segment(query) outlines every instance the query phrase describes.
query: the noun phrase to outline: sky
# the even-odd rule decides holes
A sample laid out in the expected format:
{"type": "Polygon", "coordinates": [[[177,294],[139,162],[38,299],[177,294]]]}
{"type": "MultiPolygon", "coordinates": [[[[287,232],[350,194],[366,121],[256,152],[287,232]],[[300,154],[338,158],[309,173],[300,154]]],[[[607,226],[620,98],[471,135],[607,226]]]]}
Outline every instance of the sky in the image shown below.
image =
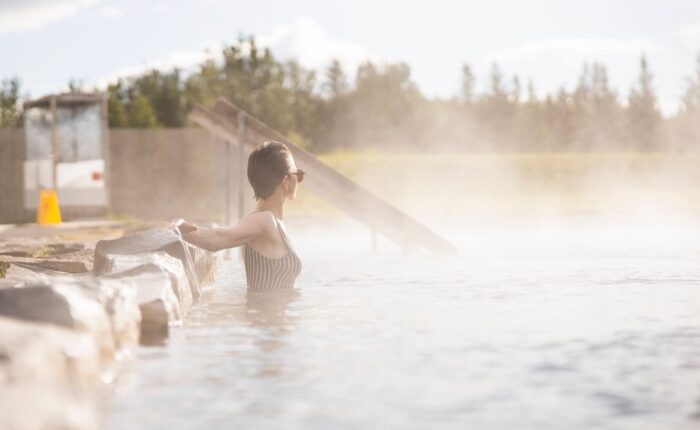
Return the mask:
{"type": "Polygon", "coordinates": [[[340,60],[350,75],[364,61],[388,62],[403,61],[411,67],[412,77],[423,93],[431,97],[452,97],[459,93],[462,64],[469,63],[477,75],[477,90],[485,90],[491,65],[496,61],[509,80],[517,74],[524,86],[530,79],[540,95],[575,86],[584,62],[600,61],[608,66],[610,81],[623,101],[636,81],[641,54],[648,57],[661,110],[668,115],[675,114],[688,77],[694,73],[700,42],[700,0],[491,0],[487,1],[303,0],[288,1],[188,0],[153,1],[119,0],[0,0],[0,79],[20,77],[24,94],[35,98],[54,91],[66,91],[69,80],[77,80],[90,87],[142,72],[150,68],[194,70],[206,58],[215,57],[224,45],[236,42],[240,35],[251,35],[280,59],[297,58],[302,65],[321,72],[334,57],[340,60]]]}

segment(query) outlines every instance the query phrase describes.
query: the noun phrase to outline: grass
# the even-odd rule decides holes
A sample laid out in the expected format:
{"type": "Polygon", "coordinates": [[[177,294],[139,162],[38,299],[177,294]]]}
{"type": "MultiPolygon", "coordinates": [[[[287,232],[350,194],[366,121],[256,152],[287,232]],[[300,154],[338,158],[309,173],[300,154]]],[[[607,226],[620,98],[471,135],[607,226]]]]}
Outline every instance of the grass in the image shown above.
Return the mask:
{"type": "MultiPolygon", "coordinates": [[[[650,206],[700,210],[700,154],[660,153],[581,153],[487,154],[445,153],[423,154],[412,153],[390,154],[373,151],[336,153],[320,156],[322,161],[397,206],[413,214],[430,213],[449,211],[456,214],[492,213],[522,213],[548,211],[580,213],[630,210],[650,206]]],[[[291,214],[337,214],[336,210],[301,187],[297,202],[290,207],[291,214]]]]}

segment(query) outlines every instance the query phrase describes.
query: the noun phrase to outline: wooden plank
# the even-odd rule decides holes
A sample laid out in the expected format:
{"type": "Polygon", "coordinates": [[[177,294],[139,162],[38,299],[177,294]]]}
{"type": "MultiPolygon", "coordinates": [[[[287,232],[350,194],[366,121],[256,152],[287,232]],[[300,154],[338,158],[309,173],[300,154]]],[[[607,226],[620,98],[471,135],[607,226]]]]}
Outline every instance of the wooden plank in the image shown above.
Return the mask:
{"type": "MultiPolygon", "coordinates": [[[[255,118],[246,114],[245,143],[251,150],[268,140],[276,140],[286,144],[294,156],[297,166],[309,172],[304,182],[304,186],[317,195],[401,246],[405,248],[416,243],[438,253],[453,253],[457,251],[454,245],[387,202],[325,164],[313,155],[289,141],[283,136],[255,118]]],[[[220,99],[212,111],[197,105],[190,114],[190,119],[230,142],[238,145],[238,108],[224,99],[220,99]]]]}

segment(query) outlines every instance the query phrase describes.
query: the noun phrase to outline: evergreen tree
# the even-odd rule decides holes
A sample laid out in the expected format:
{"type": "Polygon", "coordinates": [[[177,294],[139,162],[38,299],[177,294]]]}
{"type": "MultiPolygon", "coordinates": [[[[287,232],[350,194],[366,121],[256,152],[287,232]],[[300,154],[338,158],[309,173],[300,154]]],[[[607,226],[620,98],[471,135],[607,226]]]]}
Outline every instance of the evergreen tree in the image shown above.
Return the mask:
{"type": "Polygon", "coordinates": [[[510,137],[512,122],[515,112],[514,106],[509,99],[509,94],[503,83],[503,75],[498,65],[495,62],[492,66],[489,79],[490,83],[490,91],[481,98],[478,105],[476,114],[478,118],[484,125],[484,134],[489,141],[496,146],[504,149],[513,142],[510,137]]]}
{"type": "Polygon", "coordinates": [[[697,126],[700,122],[700,52],[696,58],[696,69],[693,76],[686,78],[686,89],[681,100],[681,109],[676,117],[672,121],[672,125],[674,133],[675,146],[684,149],[697,149],[700,145],[700,127],[697,126]]]}
{"type": "Polygon", "coordinates": [[[342,68],[342,66],[338,60],[333,60],[327,69],[325,76],[326,80],[323,87],[330,99],[335,99],[348,90],[348,85],[347,78],[342,68]]]}
{"type": "Polygon", "coordinates": [[[534,84],[532,80],[530,80],[529,79],[527,88],[528,94],[528,102],[531,103],[537,103],[538,99],[534,84]]]}
{"type": "Polygon", "coordinates": [[[694,76],[690,77],[686,79],[687,83],[686,89],[684,94],[682,97],[682,104],[685,112],[694,112],[700,110],[700,53],[697,54],[696,61],[696,68],[694,76]]]}
{"type": "Polygon", "coordinates": [[[471,68],[469,64],[464,64],[462,68],[461,100],[464,105],[471,105],[475,100],[475,89],[476,79],[473,73],[471,68]]]}
{"type": "Polygon", "coordinates": [[[659,135],[659,129],[662,118],[656,107],[656,96],[652,84],[653,77],[648,67],[646,58],[642,56],[640,62],[640,73],[638,79],[637,86],[630,91],[628,101],[629,105],[627,113],[628,121],[628,128],[633,147],[646,151],[656,149],[660,146],[659,135]]]}
{"type": "Polygon", "coordinates": [[[513,81],[510,96],[510,101],[515,104],[519,103],[521,95],[521,86],[520,81],[517,75],[513,77],[513,81]]]}

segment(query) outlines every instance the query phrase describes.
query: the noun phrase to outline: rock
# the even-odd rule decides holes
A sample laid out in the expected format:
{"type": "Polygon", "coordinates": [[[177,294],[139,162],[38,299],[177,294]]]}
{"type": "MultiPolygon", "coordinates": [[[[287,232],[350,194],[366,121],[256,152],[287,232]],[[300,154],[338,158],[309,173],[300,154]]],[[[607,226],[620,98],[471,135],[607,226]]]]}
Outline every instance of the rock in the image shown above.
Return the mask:
{"type": "Polygon", "coordinates": [[[93,249],[83,249],[83,250],[62,254],[56,255],[54,258],[61,261],[75,261],[83,263],[87,267],[89,271],[92,271],[93,265],[93,257],[94,253],[93,249]]]}
{"type": "Polygon", "coordinates": [[[25,282],[38,281],[43,281],[47,280],[49,276],[58,276],[65,275],[65,272],[60,272],[48,269],[46,269],[21,263],[14,263],[9,265],[8,269],[6,271],[6,278],[11,279],[20,279],[25,282]]]}
{"type": "Polygon", "coordinates": [[[142,319],[141,308],[138,299],[138,287],[135,283],[116,279],[94,279],[98,284],[97,298],[103,305],[109,318],[113,337],[117,350],[128,348],[138,344],[140,337],[142,319]]]}
{"type": "Polygon", "coordinates": [[[62,242],[58,243],[50,243],[45,246],[52,250],[54,254],[64,254],[73,253],[85,250],[85,245],[79,242],[75,242],[65,243],[62,242]]]}
{"type": "Polygon", "coordinates": [[[80,397],[69,390],[58,387],[49,387],[39,384],[19,384],[3,387],[0,397],[0,429],[7,430],[94,430],[99,428],[97,409],[93,401],[87,397],[80,397]]]}
{"type": "Polygon", "coordinates": [[[106,270],[111,273],[114,272],[120,272],[140,266],[148,264],[154,264],[163,269],[170,275],[173,290],[177,298],[180,305],[180,310],[183,315],[187,313],[191,306],[196,290],[192,288],[181,261],[164,252],[149,253],[129,255],[117,255],[113,254],[106,257],[106,270]]]}
{"type": "Polygon", "coordinates": [[[110,264],[108,255],[131,255],[162,251],[181,261],[187,275],[195,299],[199,298],[201,291],[193,259],[188,247],[178,234],[169,229],[151,229],[116,239],[99,241],[95,247],[93,272],[98,275],[108,273],[110,264]]]}
{"type": "Polygon", "coordinates": [[[142,316],[140,340],[142,344],[161,344],[168,335],[170,324],[180,320],[180,309],[178,301],[173,289],[170,274],[165,270],[153,263],[149,263],[121,272],[114,273],[104,276],[105,279],[116,279],[131,282],[137,286],[137,300],[139,304],[142,316]]]}
{"type": "Polygon", "coordinates": [[[24,257],[31,257],[31,252],[23,250],[12,250],[8,251],[4,251],[0,252],[0,256],[24,257]]]}
{"type": "Polygon", "coordinates": [[[3,387],[16,383],[34,383],[67,387],[79,390],[93,389],[98,385],[100,378],[99,352],[96,343],[89,335],[50,325],[34,323],[0,317],[0,383],[3,387]]]}
{"type": "Polygon", "coordinates": [[[27,267],[33,267],[39,269],[45,269],[70,273],[84,273],[89,271],[89,265],[84,261],[73,260],[45,259],[21,257],[4,256],[0,256],[0,262],[12,264],[21,264],[27,267]]]}
{"type": "Polygon", "coordinates": [[[63,273],[44,269],[28,268],[19,263],[11,265],[7,272],[7,277],[0,284],[0,288],[17,288],[22,287],[29,283],[36,283],[49,285],[53,282],[71,283],[80,286],[82,290],[88,297],[101,303],[109,318],[116,349],[127,348],[138,343],[140,328],[141,316],[139,306],[136,298],[137,294],[137,287],[131,283],[112,280],[99,280],[91,274],[77,274],[72,277],[68,277],[63,273]]]}
{"type": "Polygon", "coordinates": [[[33,254],[43,247],[40,243],[28,243],[25,241],[18,240],[20,241],[3,241],[0,245],[0,256],[32,257],[33,254]]]}
{"type": "Polygon", "coordinates": [[[115,344],[112,334],[110,320],[104,307],[96,298],[98,291],[87,287],[78,280],[66,277],[56,277],[49,280],[28,282],[22,288],[8,288],[0,289],[0,315],[23,320],[55,325],[90,334],[98,346],[101,358],[106,361],[113,357],[115,350],[115,344]]]}
{"type": "Polygon", "coordinates": [[[28,268],[19,263],[10,265],[4,283],[0,283],[0,288],[16,288],[31,284],[50,285],[55,282],[78,286],[86,297],[96,301],[103,305],[109,319],[115,346],[119,350],[138,344],[140,329],[141,316],[137,298],[137,287],[131,283],[112,280],[99,280],[91,274],[77,274],[69,278],[63,273],[44,269],[28,268]]]}

